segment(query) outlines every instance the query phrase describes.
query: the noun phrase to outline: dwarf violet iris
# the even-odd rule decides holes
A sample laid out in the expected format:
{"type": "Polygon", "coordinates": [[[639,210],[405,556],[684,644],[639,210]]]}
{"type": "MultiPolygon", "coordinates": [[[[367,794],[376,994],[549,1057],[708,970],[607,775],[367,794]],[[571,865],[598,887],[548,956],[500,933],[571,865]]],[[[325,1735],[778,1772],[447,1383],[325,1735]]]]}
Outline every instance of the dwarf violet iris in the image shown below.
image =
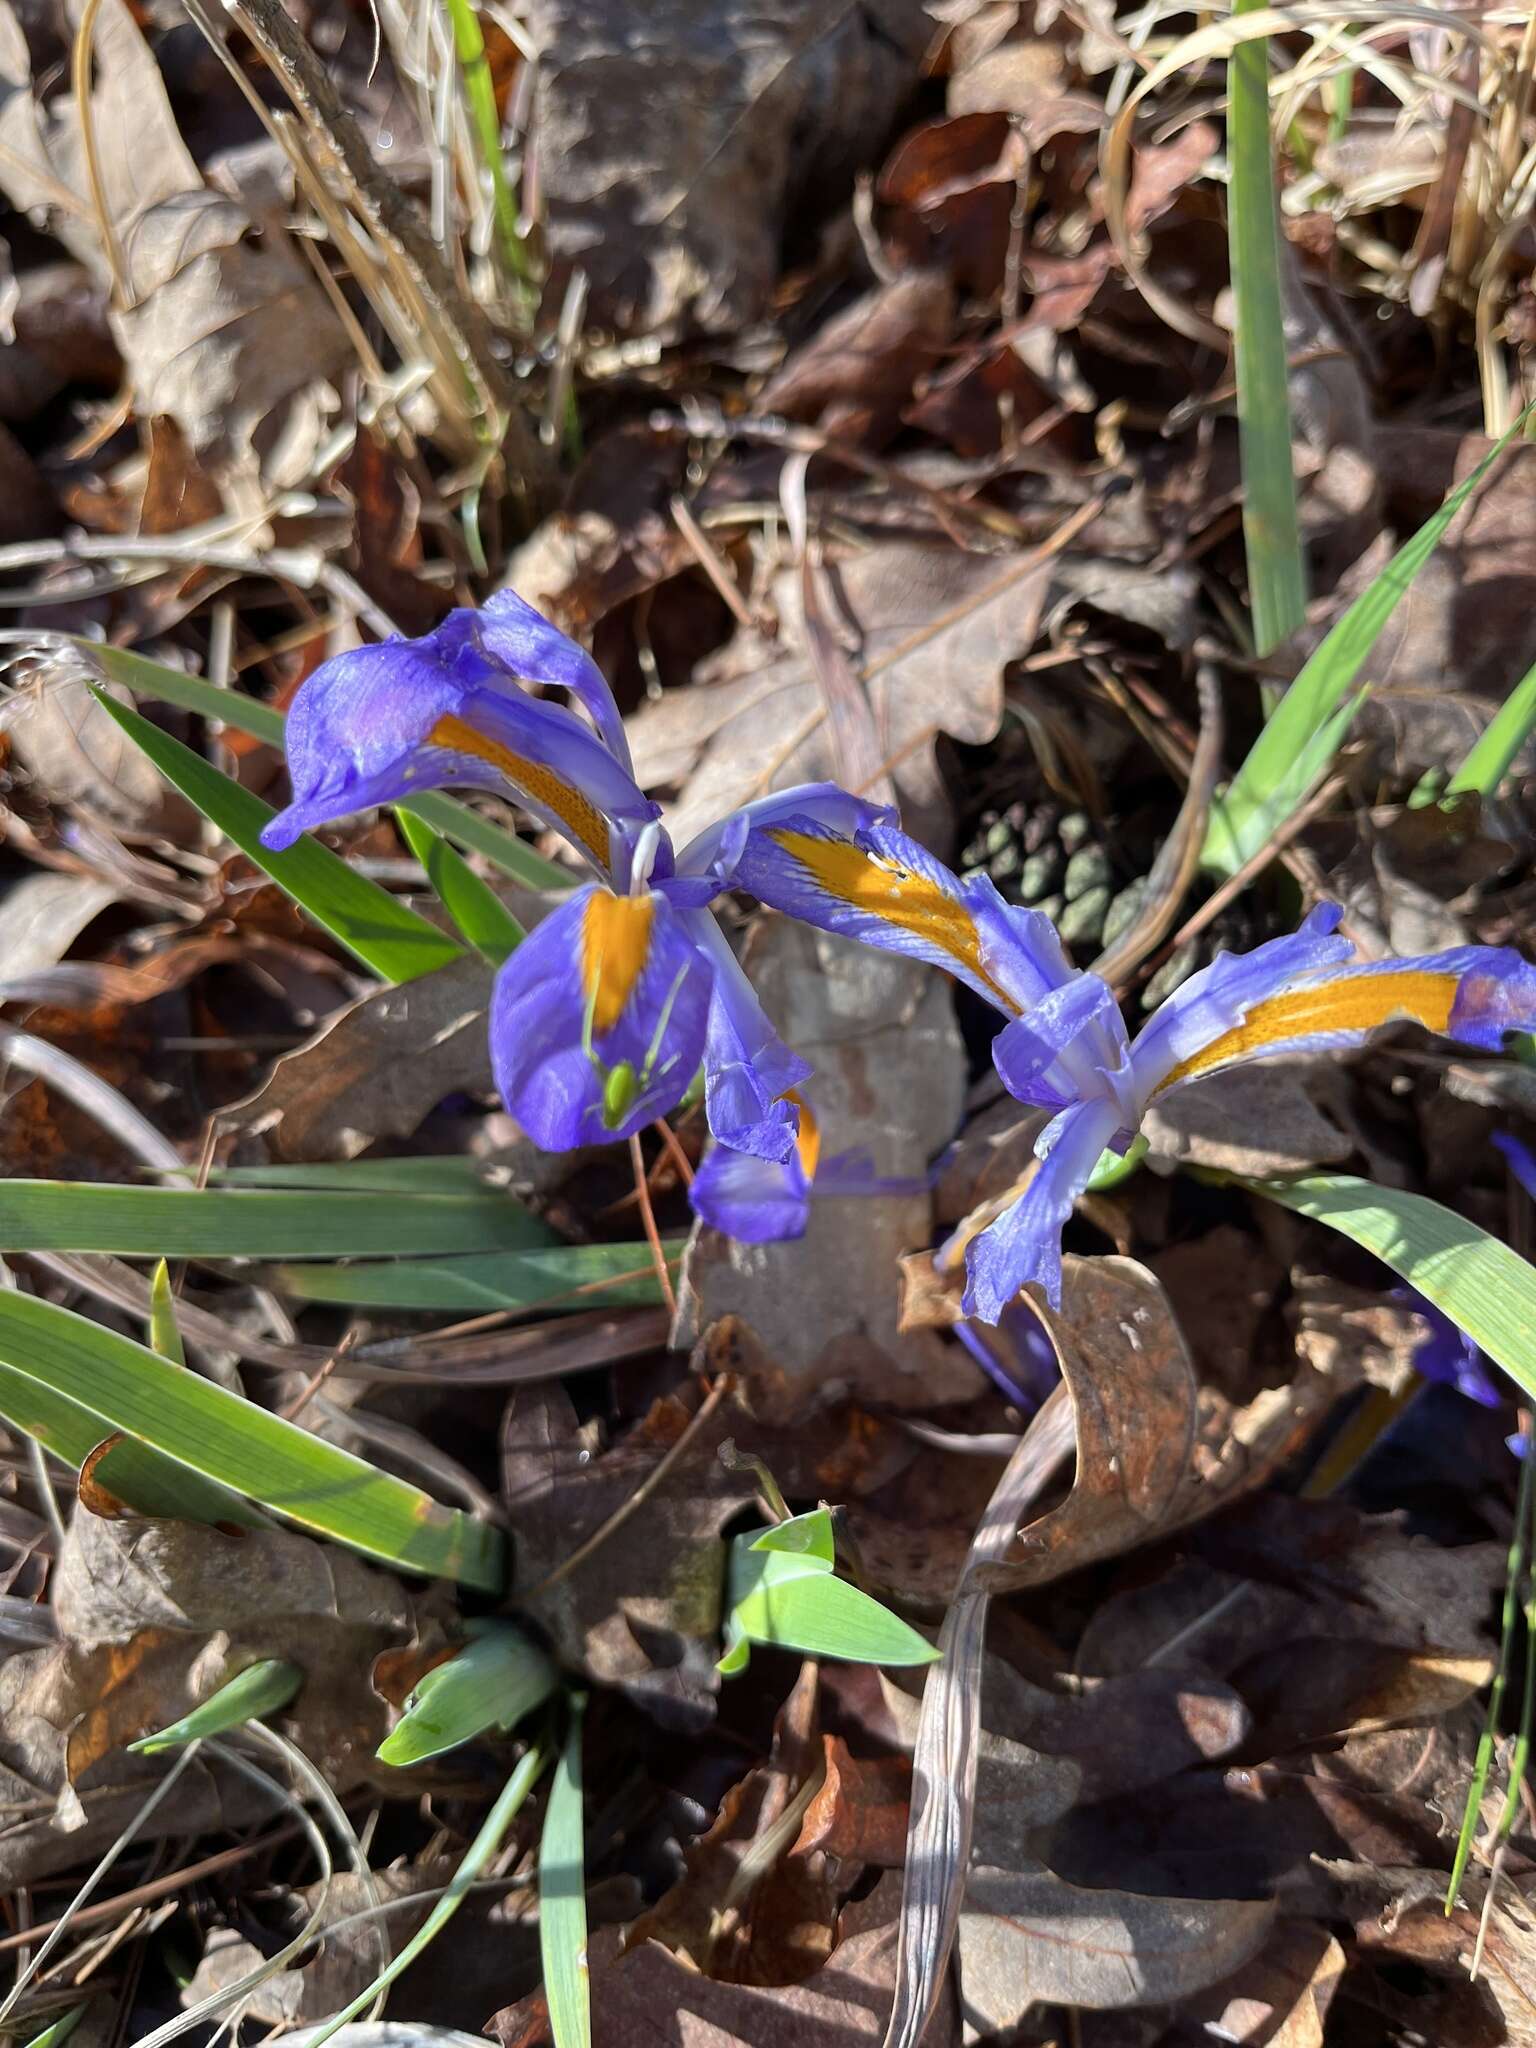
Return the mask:
{"type": "Polygon", "coordinates": [[[288,715],[286,741],[294,800],[262,834],[266,846],[284,849],[309,827],[434,788],[467,785],[506,792],[568,839],[599,879],[566,898],[510,955],[496,978],[489,1021],[493,1069],[508,1109],[536,1144],[553,1151],[630,1135],[679,1103],[703,1064],[709,1128],[724,1144],[767,1160],[788,1160],[795,1150],[798,1109],[785,1096],[810,1068],[778,1039],[707,905],[725,887],[755,821],[769,824],[787,804],[851,831],[862,808],[825,785],[770,798],[716,825],[675,856],[655,805],[637,787],[617,705],[592,659],[513,593],[503,591],[477,611],[456,610],[425,637],[384,642],[335,656],[305,680],[288,715]],[[534,696],[526,683],[562,688],[584,712],[534,696]]]}
{"type": "Polygon", "coordinates": [[[965,1313],[994,1325],[1025,1283],[1036,1282],[1060,1305],[1060,1232],[1105,1150],[1127,1152],[1154,1097],[1231,1066],[1283,1052],[1343,1049],[1361,1043],[1374,1028],[1405,1018],[1473,1046],[1498,1050],[1508,1032],[1536,1027],[1536,969],[1510,948],[1465,947],[1430,956],[1361,963],[1337,932],[1339,909],[1320,905],[1297,932],[1240,955],[1221,955],[1179,988],[1130,1042],[1112,991],[1099,977],[1073,969],[1050,922],[1039,913],[1008,906],[986,876],[963,882],[897,828],[890,813],[868,805],[852,830],[823,813],[798,815],[782,801],[772,818],[753,822],[735,867],[735,880],[764,901],[815,925],[942,965],[1010,1018],[993,1043],[993,1063],[1016,1099],[1053,1112],[1036,1145],[1038,1168],[1021,1196],[966,1245],[965,1313]]]}

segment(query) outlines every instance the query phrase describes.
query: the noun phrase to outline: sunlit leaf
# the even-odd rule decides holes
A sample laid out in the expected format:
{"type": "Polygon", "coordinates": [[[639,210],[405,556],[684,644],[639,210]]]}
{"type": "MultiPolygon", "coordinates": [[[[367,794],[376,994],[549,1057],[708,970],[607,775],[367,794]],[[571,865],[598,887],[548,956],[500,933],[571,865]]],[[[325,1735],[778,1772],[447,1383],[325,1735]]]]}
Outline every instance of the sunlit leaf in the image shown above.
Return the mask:
{"type": "Polygon", "coordinates": [[[427,1671],[406,1699],[399,1722],[375,1751],[380,1761],[401,1768],[417,1764],[461,1745],[490,1730],[507,1730],[550,1697],[559,1684],[559,1674],[549,1658],[520,1629],[504,1622],[472,1622],[466,1625],[470,1640],[450,1658],[427,1671]]]}
{"type": "Polygon", "coordinates": [[[214,1736],[281,1709],[292,1701],[304,1682],[304,1673],[297,1666],[280,1659],[264,1659],[252,1664],[221,1686],[210,1698],[166,1728],[141,1737],[127,1746],[133,1753],[156,1754],[208,1736],[214,1736]]]}
{"type": "Polygon", "coordinates": [[[811,1655],[898,1666],[928,1663],[938,1654],[918,1632],[858,1588],[835,1576],[832,1521],[828,1510],[820,1509],[763,1531],[751,1532],[735,1539],[731,1547],[724,1653],[718,1669],[731,1676],[747,1666],[750,1642],[792,1649],[811,1655]]]}
{"type": "Polygon", "coordinates": [[[591,2030],[582,1797],[581,1752],[584,1700],[578,1695],[572,1699],[570,1727],[550,1790],[539,1854],[539,1926],[541,1959],[554,2048],[590,2048],[591,2030]]]}
{"type": "Polygon", "coordinates": [[[427,822],[404,806],[396,807],[401,833],[424,869],[428,882],[461,935],[494,965],[500,966],[525,936],[524,929],[492,888],[476,873],[450,843],[427,822]]]}

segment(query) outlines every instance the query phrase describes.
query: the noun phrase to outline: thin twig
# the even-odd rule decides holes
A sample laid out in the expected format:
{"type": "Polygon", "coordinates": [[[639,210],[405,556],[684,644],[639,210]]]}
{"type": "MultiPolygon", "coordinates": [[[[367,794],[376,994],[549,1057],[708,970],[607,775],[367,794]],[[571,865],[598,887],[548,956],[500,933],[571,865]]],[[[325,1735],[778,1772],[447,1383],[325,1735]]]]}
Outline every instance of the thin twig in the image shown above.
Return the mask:
{"type": "Polygon", "coordinates": [[[530,1588],[520,1591],[519,1598],[526,1602],[544,1594],[580,1567],[625,1524],[651,1496],[683,1458],[734,1383],[732,1374],[720,1374],[700,1407],[678,1438],[633,1494],[573,1552],[530,1588]]]}

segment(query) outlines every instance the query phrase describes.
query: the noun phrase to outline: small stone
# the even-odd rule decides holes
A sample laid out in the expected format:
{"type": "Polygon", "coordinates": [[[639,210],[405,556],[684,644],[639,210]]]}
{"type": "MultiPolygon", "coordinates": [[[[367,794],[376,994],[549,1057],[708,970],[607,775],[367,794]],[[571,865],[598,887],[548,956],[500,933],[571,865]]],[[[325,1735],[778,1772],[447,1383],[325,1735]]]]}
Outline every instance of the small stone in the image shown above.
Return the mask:
{"type": "Polygon", "coordinates": [[[1129,884],[1114,896],[1104,922],[1103,939],[1105,945],[1113,945],[1135,922],[1147,894],[1147,880],[1143,876],[1129,884]]]}
{"type": "Polygon", "coordinates": [[[1151,1012],[1179,987],[1201,963],[1201,949],[1197,940],[1190,940],[1172,954],[1149,980],[1142,994],[1142,1009],[1151,1012]]]}

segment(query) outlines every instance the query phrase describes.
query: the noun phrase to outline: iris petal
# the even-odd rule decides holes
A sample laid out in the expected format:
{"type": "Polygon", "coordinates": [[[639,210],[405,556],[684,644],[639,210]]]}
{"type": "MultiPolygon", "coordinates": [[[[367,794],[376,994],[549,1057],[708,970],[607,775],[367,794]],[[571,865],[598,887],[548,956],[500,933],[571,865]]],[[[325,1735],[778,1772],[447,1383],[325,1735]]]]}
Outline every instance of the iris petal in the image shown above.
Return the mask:
{"type": "Polygon", "coordinates": [[[780,1161],[766,1160],[716,1142],[703,1160],[689,1192],[693,1210],[707,1225],[740,1242],[755,1244],[798,1239],[805,1234],[810,1210],[810,1185],[795,1153],[780,1161]]]}
{"type": "Polygon", "coordinates": [[[1022,1196],[966,1247],[967,1283],[963,1299],[964,1314],[995,1325],[1026,1283],[1040,1283],[1053,1307],[1061,1306],[1061,1233],[1100,1156],[1118,1127],[1119,1113],[1113,1102],[1101,1098],[1076,1104],[1057,1117],[1041,1138],[1051,1146],[1022,1196]]]}
{"type": "Polygon", "coordinates": [[[796,1110],[782,1098],[811,1072],[810,1063],[789,1049],[778,1036],[722,932],[709,911],[695,909],[680,913],[696,943],[715,969],[705,1054],[706,1112],[711,1134],[723,1143],[767,1159],[784,1160],[793,1151],[798,1124],[796,1110]]]}
{"type": "Polygon", "coordinates": [[[641,947],[637,931],[618,940],[604,932],[611,951],[593,941],[593,925],[602,923],[610,905],[631,902],[592,886],[580,891],[534,929],[498,972],[491,1006],[490,1039],[495,1080],[510,1112],[533,1142],[551,1151],[626,1137],[677,1106],[703,1057],[713,978],[710,964],[691,942],[682,921],[660,895],[640,900],[649,907],[641,947]],[[625,1063],[633,1070],[635,1089],[622,1115],[605,1119],[605,1075],[625,1063]],[[590,1020],[595,1067],[584,1046],[590,1020]]]}
{"type": "Polygon", "coordinates": [[[518,677],[566,690],[585,707],[607,748],[628,775],[633,773],[627,737],[613,694],[593,658],[510,589],[503,589],[487,599],[477,614],[480,643],[491,656],[518,677]]]}

